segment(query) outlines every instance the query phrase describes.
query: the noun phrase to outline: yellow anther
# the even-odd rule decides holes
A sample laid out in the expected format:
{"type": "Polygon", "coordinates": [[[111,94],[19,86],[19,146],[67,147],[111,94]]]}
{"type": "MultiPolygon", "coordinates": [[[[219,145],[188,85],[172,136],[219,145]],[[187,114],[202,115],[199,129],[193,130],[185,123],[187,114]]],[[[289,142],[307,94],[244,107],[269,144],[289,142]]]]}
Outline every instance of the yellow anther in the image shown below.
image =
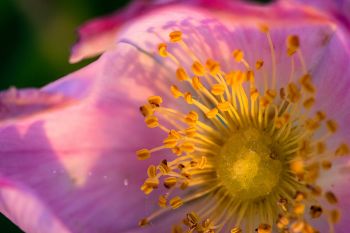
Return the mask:
{"type": "Polygon", "coordinates": [[[259,97],[259,93],[257,88],[253,87],[255,88],[250,88],[250,95],[253,100],[255,100],[259,97]]]}
{"type": "Polygon", "coordinates": [[[293,83],[289,83],[287,89],[288,96],[291,102],[294,103],[298,102],[300,100],[301,96],[300,92],[296,84],[292,82],[293,83]]]}
{"type": "Polygon", "coordinates": [[[193,104],[192,94],[190,92],[186,92],[184,95],[184,100],[185,98],[186,103],[191,104],[193,104]]]}
{"type": "Polygon", "coordinates": [[[315,91],[316,91],[314,86],[312,82],[312,79],[310,74],[306,74],[302,76],[299,81],[300,81],[300,82],[302,86],[307,92],[311,93],[315,93],[315,91]]]}
{"type": "Polygon", "coordinates": [[[317,233],[320,231],[318,231],[309,224],[308,225],[305,221],[304,230],[303,228],[303,233],[317,233]]]}
{"type": "Polygon", "coordinates": [[[179,98],[179,97],[183,96],[183,93],[179,90],[177,86],[173,85],[170,87],[170,90],[172,94],[175,98],[179,98]]]}
{"type": "Polygon", "coordinates": [[[264,33],[268,33],[269,31],[269,27],[265,24],[260,24],[259,26],[259,30],[264,33]]]}
{"type": "Polygon", "coordinates": [[[146,184],[143,184],[140,189],[141,189],[142,193],[143,191],[145,195],[149,195],[153,190],[154,189],[146,184]]]}
{"type": "Polygon", "coordinates": [[[191,212],[186,215],[186,219],[189,224],[194,225],[198,224],[200,222],[200,218],[195,212],[191,212]]]}
{"type": "Polygon", "coordinates": [[[320,196],[322,194],[322,190],[320,186],[316,185],[311,185],[307,184],[306,187],[312,192],[310,193],[316,196],[320,196]]]}
{"type": "Polygon", "coordinates": [[[326,114],[325,113],[321,111],[317,111],[316,114],[316,118],[320,121],[324,120],[325,118],[326,120],[326,114]]]}
{"type": "Polygon", "coordinates": [[[215,76],[216,75],[220,72],[220,64],[216,61],[212,59],[208,59],[206,62],[206,67],[208,71],[209,71],[211,75],[215,76]]]}
{"type": "Polygon", "coordinates": [[[195,147],[193,143],[187,142],[182,143],[179,147],[180,149],[181,150],[185,152],[188,152],[189,153],[194,151],[195,149],[195,147]]]}
{"type": "Polygon", "coordinates": [[[199,76],[203,76],[205,74],[205,70],[203,65],[198,61],[195,61],[192,66],[192,70],[195,75],[199,76]]]}
{"type": "Polygon", "coordinates": [[[226,83],[230,86],[233,86],[235,82],[235,71],[234,71],[227,73],[225,76],[226,83]]]}
{"type": "Polygon", "coordinates": [[[290,168],[295,174],[300,175],[298,174],[303,174],[304,172],[304,163],[302,158],[296,158],[295,160],[291,162],[290,167],[290,168]]]}
{"type": "Polygon", "coordinates": [[[164,160],[159,164],[158,168],[161,174],[164,175],[168,174],[171,170],[169,166],[168,165],[166,160],[164,160]]]}
{"type": "Polygon", "coordinates": [[[164,181],[164,186],[168,189],[169,189],[175,186],[177,182],[177,178],[175,177],[167,177],[164,181]]]}
{"type": "Polygon", "coordinates": [[[264,61],[262,60],[258,60],[257,62],[256,60],[256,65],[255,66],[257,70],[261,69],[264,63],[264,61]]]}
{"type": "Polygon", "coordinates": [[[155,106],[159,107],[160,105],[163,101],[161,97],[159,96],[152,96],[148,98],[149,105],[150,104],[151,104],[155,106]]]}
{"type": "Polygon", "coordinates": [[[182,32],[180,31],[174,31],[169,34],[170,42],[178,42],[182,40],[182,32]]]}
{"type": "Polygon", "coordinates": [[[173,198],[169,201],[170,206],[174,209],[176,209],[182,206],[183,204],[183,203],[182,199],[178,196],[177,196],[173,198]]]}
{"type": "Polygon", "coordinates": [[[154,165],[150,165],[147,170],[147,174],[149,178],[153,178],[156,177],[157,173],[156,172],[156,167],[154,165]]]}
{"type": "Polygon", "coordinates": [[[294,222],[290,225],[290,228],[291,232],[299,233],[303,231],[305,225],[304,221],[298,220],[294,222]]]}
{"type": "Polygon", "coordinates": [[[148,177],[145,182],[144,184],[148,186],[149,187],[154,188],[152,189],[157,189],[159,185],[159,181],[157,177],[148,177]]]}
{"type": "Polygon", "coordinates": [[[230,109],[230,102],[226,101],[224,102],[222,102],[218,103],[217,108],[221,111],[226,112],[224,111],[229,111],[230,109]]]}
{"type": "Polygon", "coordinates": [[[272,227],[268,224],[259,224],[258,228],[257,229],[257,233],[271,233],[272,231],[272,227]]]}
{"type": "Polygon", "coordinates": [[[145,121],[145,122],[147,126],[147,127],[151,128],[155,128],[159,126],[158,118],[154,116],[147,116],[144,121],[145,121]]]}
{"type": "Polygon", "coordinates": [[[338,156],[343,156],[348,155],[350,150],[349,151],[349,146],[347,144],[343,143],[339,145],[335,152],[335,155],[338,156]]]}
{"type": "Polygon", "coordinates": [[[165,208],[167,205],[167,199],[166,195],[160,195],[158,199],[158,204],[161,208],[165,208]]]}
{"type": "Polygon", "coordinates": [[[139,108],[142,115],[146,117],[152,115],[153,115],[153,114],[155,110],[154,106],[150,104],[145,104],[147,105],[144,105],[139,108]]]}
{"type": "Polygon", "coordinates": [[[288,227],[289,221],[288,217],[281,215],[278,217],[277,223],[277,227],[280,229],[282,229],[286,227],[287,225],[288,227]]]}
{"type": "Polygon", "coordinates": [[[137,158],[140,160],[145,160],[149,158],[150,158],[151,153],[150,152],[148,149],[143,149],[136,151],[137,158]]]}
{"type": "Polygon", "coordinates": [[[235,227],[231,229],[230,233],[242,233],[242,232],[241,228],[237,227],[235,227]]]}
{"type": "Polygon", "coordinates": [[[316,145],[317,152],[318,154],[322,154],[326,151],[327,147],[326,149],[326,144],[323,142],[318,142],[316,145]]]}
{"type": "Polygon", "coordinates": [[[181,67],[176,70],[176,75],[177,79],[181,81],[188,80],[189,78],[188,74],[187,73],[184,68],[181,67]]]}
{"type": "Polygon", "coordinates": [[[224,94],[225,88],[226,87],[222,84],[214,84],[211,89],[211,91],[213,94],[218,96],[224,94]]]}
{"type": "Polygon", "coordinates": [[[246,73],[247,81],[248,81],[252,84],[250,85],[254,85],[255,79],[255,75],[253,71],[248,71],[246,73]]]}
{"type": "Polygon", "coordinates": [[[163,57],[167,57],[168,55],[167,48],[167,44],[163,43],[162,43],[158,45],[158,51],[159,55],[163,57]]]}
{"type": "Polygon", "coordinates": [[[296,203],[293,207],[293,212],[297,215],[303,215],[305,210],[305,205],[301,203],[296,203]]]}
{"type": "Polygon", "coordinates": [[[328,130],[332,133],[335,133],[337,131],[338,127],[337,123],[333,120],[328,120],[327,122],[326,120],[326,125],[328,130]]]}
{"type": "Polygon", "coordinates": [[[306,129],[311,130],[309,131],[314,131],[320,127],[320,125],[319,121],[318,121],[311,119],[306,119],[305,121],[305,125],[306,129]]]}
{"type": "Polygon", "coordinates": [[[310,208],[310,212],[309,212],[311,217],[314,218],[319,218],[322,214],[323,211],[321,206],[317,206],[313,205],[310,208]]]}
{"type": "Polygon", "coordinates": [[[234,58],[237,62],[241,62],[243,60],[244,56],[244,54],[242,50],[237,49],[233,51],[232,54],[234,58]]]}
{"type": "Polygon", "coordinates": [[[247,81],[247,73],[245,72],[243,72],[239,70],[237,71],[235,71],[234,81],[236,85],[240,85],[245,81],[247,81]]]}
{"type": "Polygon", "coordinates": [[[327,160],[324,160],[324,162],[323,160],[321,164],[323,169],[328,170],[332,167],[332,162],[327,160]]]}
{"type": "Polygon", "coordinates": [[[144,218],[142,219],[138,222],[139,227],[140,226],[141,227],[145,226],[149,224],[149,222],[147,218],[144,218]]]}
{"type": "Polygon", "coordinates": [[[338,202],[338,200],[336,196],[333,192],[329,191],[325,193],[325,196],[327,200],[330,204],[337,204],[338,202]]]}
{"type": "Polygon", "coordinates": [[[195,90],[198,90],[203,88],[203,85],[200,80],[198,76],[194,76],[192,79],[192,85],[195,90]]]}
{"type": "Polygon", "coordinates": [[[306,99],[303,103],[304,108],[306,109],[310,109],[314,106],[315,102],[315,99],[313,97],[309,97],[311,98],[306,99]]]}
{"type": "Polygon", "coordinates": [[[297,191],[294,197],[294,199],[296,202],[300,202],[306,199],[306,194],[304,192],[298,191],[297,191]]]}
{"type": "Polygon", "coordinates": [[[180,156],[182,153],[181,149],[177,146],[175,146],[175,147],[171,149],[173,154],[178,155],[176,156],[180,156]]]}
{"type": "Polygon", "coordinates": [[[210,119],[215,118],[218,113],[218,109],[216,108],[214,108],[210,110],[206,113],[206,116],[210,119]]]}
{"type": "Polygon", "coordinates": [[[281,99],[285,99],[286,97],[286,93],[285,88],[282,87],[280,90],[280,97],[281,99]]]}
{"type": "Polygon", "coordinates": [[[299,38],[298,36],[294,35],[290,35],[289,37],[288,35],[287,42],[287,54],[291,56],[292,55],[298,50],[300,45],[299,38]]]}
{"type": "Polygon", "coordinates": [[[331,222],[335,224],[335,223],[339,222],[341,216],[339,211],[337,210],[332,210],[330,213],[330,218],[331,222]]]}
{"type": "Polygon", "coordinates": [[[192,124],[196,124],[199,118],[198,114],[194,111],[190,111],[186,116],[184,120],[185,120],[186,123],[192,125],[192,124]]]}
{"type": "Polygon", "coordinates": [[[187,170],[183,170],[181,173],[182,176],[188,179],[191,179],[192,173],[191,172],[187,170]]]}
{"type": "Polygon", "coordinates": [[[197,131],[195,127],[191,127],[186,129],[185,128],[185,132],[186,136],[190,137],[194,137],[197,133],[197,131]]]}
{"type": "Polygon", "coordinates": [[[163,143],[166,148],[174,148],[177,144],[178,139],[177,138],[170,135],[165,139],[164,138],[163,143]]]}
{"type": "Polygon", "coordinates": [[[189,185],[189,181],[185,180],[181,183],[180,188],[181,190],[185,190],[189,185]]]}
{"type": "Polygon", "coordinates": [[[191,168],[192,167],[196,167],[198,164],[199,163],[195,160],[192,160],[190,163],[191,168]]]}
{"type": "Polygon", "coordinates": [[[269,90],[266,90],[265,95],[266,98],[271,102],[274,100],[277,95],[276,90],[271,89],[267,89],[269,90]]]}
{"type": "Polygon", "coordinates": [[[169,136],[171,136],[177,139],[180,139],[181,137],[181,136],[177,131],[172,129],[172,130],[169,131],[169,136]]]}

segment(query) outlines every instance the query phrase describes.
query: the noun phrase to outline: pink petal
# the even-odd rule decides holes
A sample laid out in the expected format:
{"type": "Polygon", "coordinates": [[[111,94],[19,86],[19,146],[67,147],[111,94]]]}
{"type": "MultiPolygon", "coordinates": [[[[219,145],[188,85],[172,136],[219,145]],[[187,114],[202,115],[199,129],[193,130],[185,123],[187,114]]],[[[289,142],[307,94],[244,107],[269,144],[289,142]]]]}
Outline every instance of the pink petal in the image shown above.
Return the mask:
{"type": "Polygon", "coordinates": [[[350,1],[348,0],[291,0],[281,0],[279,1],[284,2],[287,4],[292,4],[294,5],[300,3],[300,4],[304,4],[306,6],[311,6],[315,8],[317,8],[323,11],[328,14],[329,14],[340,22],[344,24],[347,29],[350,30],[350,1]]]}
{"type": "MultiPolygon", "coordinates": [[[[231,13],[217,15],[194,7],[174,7],[164,8],[141,17],[116,37],[117,44],[107,52],[95,63],[38,91],[63,94],[67,98],[74,98],[75,102],[60,108],[51,108],[46,112],[29,111],[25,114],[13,114],[26,116],[14,122],[3,124],[0,130],[0,174],[8,181],[15,184],[20,193],[29,193],[30,210],[38,216],[35,206],[40,205],[39,211],[47,213],[53,223],[63,222],[65,228],[72,232],[133,232],[138,220],[157,208],[155,194],[147,198],[138,190],[146,174],[147,162],[138,162],[135,158],[134,151],[143,147],[151,147],[160,144],[162,134],[157,130],[151,130],[146,128],[137,110],[149,95],[158,94],[165,96],[165,102],[170,105],[175,104],[167,96],[170,79],[173,75],[171,66],[156,55],[156,45],[162,40],[167,40],[167,35],[171,30],[180,29],[187,35],[186,40],[203,59],[210,57],[219,60],[227,68],[232,67],[230,52],[236,48],[242,48],[247,54],[249,62],[254,62],[257,56],[264,55],[268,49],[261,33],[256,31],[256,25],[262,21],[257,20],[257,13],[272,25],[271,32],[276,40],[276,48],[282,48],[286,36],[292,33],[300,33],[307,49],[306,56],[312,60],[311,68],[317,67],[318,61],[326,55],[327,48],[319,43],[325,38],[322,32],[340,37],[341,33],[330,30],[332,23],[327,17],[293,8],[285,9],[279,6],[264,9],[257,7],[252,8],[246,7],[236,8],[237,16],[231,13]],[[284,14],[290,17],[274,21],[284,14]],[[301,25],[306,32],[297,28],[301,25]]],[[[27,231],[27,218],[17,218],[15,212],[21,207],[21,203],[8,199],[3,205],[8,206],[5,213],[17,224],[27,231]]],[[[145,228],[137,231],[146,232],[163,232],[164,228],[168,229],[168,223],[174,223],[174,218],[163,222],[163,218],[154,223],[153,228],[145,228]]],[[[33,232],[40,232],[43,226],[33,218],[33,232]]],[[[346,53],[342,58],[341,65],[346,57],[346,53]]],[[[344,44],[339,44],[340,50],[344,44]]],[[[171,48],[175,53],[177,48],[171,48]]]]}
{"type": "MultiPolygon", "coordinates": [[[[216,9],[227,10],[227,7],[235,7],[232,0],[230,2],[223,0],[209,1],[211,0],[135,0],[124,9],[118,11],[110,15],[94,19],[87,22],[80,26],[77,31],[78,35],[78,39],[72,48],[69,62],[74,63],[78,62],[83,59],[96,56],[102,53],[112,46],[116,40],[116,36],[120,30],[125,27],[130,23],[134,21],[139,17],[156,9],[166,6],[180,3],[190,5],[216,9]]],[[[235,0],[237,3],[239,0],[235,0]]]]}
{"type": "Polygon", "coordinates": [[[36,232],[40,233],[51,232],[56,232],[65,233],[69,232],[60,221],[56,218],[50,212],[36,196],[24,187],[20,187],[6,180],[0,178],[0,211],[6,215],[15,222],[21,222],[21,228],[26,232],[36,232]],[[16,206],[8,206],[12,203],[16,203],[16,206]]]}
{"type": "MultiPolygon", "coordinates": [[[[158,129],[149,137],[150,132],[143,123],[143,119],[137,108],[145,102],[152,89],[147,86],[152,71],[135,60],[140,53],[135,49],[121,45],[116,52],[113,67],[109,65],[107,59],[102,59],[86,68],[62,79],[44,88],[41,92],[61,93],[67,96],[75,95],[76,101],[72,104],[45,112],[28,111],[29,105],[24,108],[25,114],[20,113],[22,109],[18,105],[19,101],[13,101],[9,109],[16,109],[16,115],[26,116],[0,126],[0,173],[8,180],[18,185],[16,193],[28,192],[28,205],[23,207],[23,202],[18,202],[13,198],[4,199],[3,206],[7,206],[4,212],[18,225],[28,232],[42,232],[47,227],[35,216],[44,215],[52,222],[62,222],[70,232],[122,232],[137,226],[138,220],[145,215],[150,207],[156,206],[152,199],[145,201],[146,197],[139,188],[145,178],[147,162],[140,163],[136,160],[135,151],[145,146],[151,147],[160,141],[158,129]],[[124,82],[132,76],[139,70],[126,70],[123,63],[132,60],[146,69],[142,74],[145,82],[124,82]],[[18,218],[17,214],[23,208],[29,208],[24,217],[18,218]],[[26,224],[33,220],[32,229],[26,224]],[[116,80],[115,72],[121,76],[116,80]],[[112,67],[114,72],[108,72],[112,67]]],[[[45,103],[45,96],[38,90],[34,92],[36,96],[42,96],[39,102],[45,103]]],[[[151,78],[158,78],[153,73],[151,78]]],[[[17,96],[22,96],[21,90],[17,96]]],[[[159,76],[163,74],[157,70],[159,76]]]]}

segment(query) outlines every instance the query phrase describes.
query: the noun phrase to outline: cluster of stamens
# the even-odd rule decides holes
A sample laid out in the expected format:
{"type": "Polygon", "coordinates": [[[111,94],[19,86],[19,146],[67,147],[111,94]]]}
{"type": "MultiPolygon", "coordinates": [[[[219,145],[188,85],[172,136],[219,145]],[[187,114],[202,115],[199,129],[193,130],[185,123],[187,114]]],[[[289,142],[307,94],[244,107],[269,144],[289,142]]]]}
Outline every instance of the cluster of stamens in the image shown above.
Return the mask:
{"type": "Polygon", "coordinates": [[[140,189],[147,195],[163,184],[165,191],[159,198],[159,210],[139,222],[140,227],[149,224],[163,213],[180,207],[188,203],[202,199],[204,204],[200,205],[194,210],[186,214],[182,224],[173,224],[172,233],[190,232],[209,233],[226,231],[230,229],[231,233],[250,232],[268,233],[273,231],[294,233],[299,232],[313,233],[318,231],[308,222],[309,218],[323,218],[329,222],[330,231],[333,231],[333,225],[339,220],[340,214],[336,208],[325,208],[323,203],[335,204],[339,201],[331,190],[323,190],[317,183],[320,173],[332,169],[332,161],[335,156],[343,156],[349,154],[349,146],[344,142],[334,147],[327,145],[327,139],[339,131],[336,121],[329,119],[324,111],[315,108],[316,102],[316,88],[308,71],[300,48],[298,35],[289,35],[286,44],[286,52],[291,61],[291,72],[284,85],[277,86],[277,74],[276,57],[272,40],[268,27],[261,25],[261,30],[266,36],[271,52],[271,73],[264,72],[264,60],[257,60],[253,66],[245,59],[244,52],[238,49],[232,52],[233,61],[244,68],[227,71],[222,71],[220,63],[210,58],[203,63],[186,44],[180,31],[171,32],[169,36],[171,45],[177,45],[182,54],[171,52],[166,42],[158,45],[158,54],[165,59],[169,59],[176,67],[175,76],[179,85],[172,85],[169,90],[174,98],[183,99],[189,108],[188,112],[163,106],[163,99],[159,96],[150,96],[146,104],[139,107],[148,128],[159,128],[167,134],[160,146],[150,149],[142,149],[136,152],[138,160],[144,160],[158,154],[162,156],[159,164],[149,166],[147,173],[148,177],[140,189]],[[181,56],[188,56],[192,61],[191,67],[181,63],[181,56]],[[296,59],[300,65],[301,77],[296,77],[296,59]],[[164,153],[168,154],[165,159],[164,153]]]}

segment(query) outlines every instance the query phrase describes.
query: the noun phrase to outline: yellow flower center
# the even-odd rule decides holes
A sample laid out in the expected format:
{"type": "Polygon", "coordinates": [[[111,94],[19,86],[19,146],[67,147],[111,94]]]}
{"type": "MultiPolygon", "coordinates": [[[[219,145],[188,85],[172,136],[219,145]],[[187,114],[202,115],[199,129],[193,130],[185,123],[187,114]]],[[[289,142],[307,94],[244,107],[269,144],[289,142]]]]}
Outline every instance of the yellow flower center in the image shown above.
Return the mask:
{"type": "Polygon", "coordinates": [[[164,188],[164,194],[159,196],[159,209],[140,221],[139,225],[144,226],[152,221],[156,221],[162,214],[197,200],[204,200],[201,204],[195,205],[192,211],[184,213],[183,227],[180,223],[174,223],[172,233],[191,232],[205,233],[222,232],[249,232],[270,233],[274,228],[282,232],[316,232],[315,228],[308,222],[308,215],[312,218],[322,218],[329,223],[330,232],[341,215],[335,207],[324,210],[323,203],[337,204],[338,200],[335,194],[330,190],[323,190],[318,183],[319,174],[330,169],[334,157],[349,154],[349,146],[345,143],[341,143],[336,146],[327,144],[328,138],[338,132],[338,124],[332,119],[328,119],[326,113],[320,109],[315,109],[316,97],[316,88],[308,71],[301,51],[298,35],[288,35],[286,46],[286,56],[290,57],[291,71],[277,86],[277,63],[273,42],[268,27],[262,25],[261,30],[266,36],[271,56],[271,67],[268,74],[264,67],[264,60],[258,59],[253,66],[246,60],[243,51],[239,49],[232,51],[233,61],[241,65],[242,69],[222,70],[219,62],[209,58],[203,63],[185,42],[180,31],[170,32],[170,43],[176,47],[176,53],[170,50],[167,43],[158,44],[158,54],[177,67],[174,72],[174,81],[179,85],[170,85],[170,93],[174,98],[183,100],[191,110],[185,113],[180,109],[163,106],[163,99],[159,96],[151,96],[146,104],[139,108],[149,128],[159,128],[167,134],[160,146],[149,149],[142,149],[136,152],[139,161],[157,154],[161,157],[159,164],[149,166],[146,179],[141,189],[147,196],[154,190],[164,188]],[[191,64],[183,64],[182,57],[193,60],[191,64]]]}
{"type": "Polygon", "coordinates": [[[222,147],[215,165],[217,170],[218,179],[222,181],[228,192],[235,198],[240,197],[242,201],[266,196],[272,193],[273,189],[278,185],[282,170],[283,162],[284,164],[283,158],[277,158],[278,150],[279,152],[277,145],[273,145],[273,140],[269,135],[254,128],[247,128],[234,133],[225,143],[222,147]]]}

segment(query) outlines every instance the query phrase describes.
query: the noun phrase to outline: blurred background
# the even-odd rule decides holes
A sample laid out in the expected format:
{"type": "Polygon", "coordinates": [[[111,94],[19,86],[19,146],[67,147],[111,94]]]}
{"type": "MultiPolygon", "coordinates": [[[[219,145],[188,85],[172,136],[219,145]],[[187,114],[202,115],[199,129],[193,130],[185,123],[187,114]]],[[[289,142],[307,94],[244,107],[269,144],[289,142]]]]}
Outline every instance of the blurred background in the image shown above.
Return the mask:
{"type": "MultiPolygon", "coordinates": [[[[52,81],[79,68],[88,64],[91,60],[72,65],[68,63],[70,48],[76,39],[75,29],[87,20],[99,16],[111,13],[117,9],[126,5],[131,0],[116,0],[112,1],[106,0],[56,0],[0,0],[0,28],[2,35],[0,38],[1,49],[0,76],[0,90],[6,89],[12,86],[21,87],[39,87],[52,81]]],[[[4,216],[0,214],[0,233],[11,233],[22,232],[4,216]]],[[[268,0],[255,0],[258,2],[268,2],[268,0]]]]}

